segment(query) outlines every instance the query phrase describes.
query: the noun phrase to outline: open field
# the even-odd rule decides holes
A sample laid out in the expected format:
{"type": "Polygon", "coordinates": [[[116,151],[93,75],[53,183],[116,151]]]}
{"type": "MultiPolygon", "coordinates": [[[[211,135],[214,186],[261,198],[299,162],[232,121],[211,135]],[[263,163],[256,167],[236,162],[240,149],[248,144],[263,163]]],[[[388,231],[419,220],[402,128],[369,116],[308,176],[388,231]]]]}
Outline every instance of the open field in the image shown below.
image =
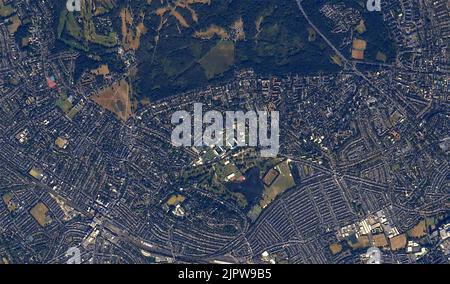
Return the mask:
{"type": "Polygon", "coordinates": [[[179,24],[183,27],[188,28],[189,26],[189,25],[186,20],[179,12],[174,9],[170,12],[170,15],[176,18],[179,24]]]}
{"type": "Polygon", "coordinates": [[[57,29],[57,34],[59,39],[73,48],[80,49],[86,51],[90,50],[87,44],[88,42],[101,45],[105,47],[112,47],[116,45],[116,33],[112,31],[106,34],[98,34],[94,22],[94,16],[105,13],[109,11],[115,7],[115,1],[111,0],[83,0],[81,7],[81,12],[69,12],[65,9],[62,10],[59,17],[59,21],[57,29]],[[94,4],[96,9],[96,13],[93,13],[94,4]]]}
{"type": "Polygon", "coordinates": [[[164,17],[167,12],[171,17],[175,18],[177,22],[181,27],[188,28],[191,26],[181,12],[183,9],[189,11],[191,15],[191,18],[194,23],[197,23],[199,19],[198,15],[195,9],[194,9],[189,5],[196,4],[204,4],[210,5],[212,1],[198,0],[175,0],[177,1],[168,2],[167,6],[162,7],[158,7],[154,12],[154,13],[161,18],[161,23],[165,22],[168,19],[164,17]],[[178,11],[177,10],[178,7],[180,11],[178,11]]]}
{"type": "Polygon", "coordinates": [[[210,50],[204,57],[199,60],[199,62],[203,69],[207,78],[210,79],[228,70],[234,63],[235,49],[234,43],[230,41],[220,41],[217,45],[210,50]]]}
{"type": "Polygon", "coordinates": [[[361,60],[364,59],[364,52],[367,46],[367,42],[365,40],[359,39],[355,39],[353,40],[352,51],[352,58],[355,59],[361,60]]]}
{"type": "Polygon", "coordinates": [[[43,177],[42,171],[37,168],[33,167],[29,172],[30,176],[31,176],[38,180],[41,180],[43,177]]]}
{"type": "Polygon", "coordinates": [[[43,227],[51,223],[52,221],[50,217],[48,215],[48,210],[47,206],[43,203],[42,202],[38,202],[31,210],[30,213],[33,217],[39,224],[39,225],[43,227]]]}
{"type": "Polygon", "coordinates": [[[133,25],[133,19],[130,12],[126,7],[120,11],[121,22],[122,44],[125,49],[137,50],[140,45],[141,36],[147,32],[145,25],[141,21],[136,27],[134,31],[132,27],[133,25]]]}
{"type": "Polygon", "coordinates": [[[7,17],[14,13],[14,8],[10,5],[4,5],[2,2],[0,5],[0,17],[7,17]]]}
{"type": "Polygon", "coordinates": [[[16,205],[13,201],[13,194],[11,193],[7,193],[2,196],[2,198],[4,203],[7,207],[7,209],[11,212],[15,211],[17,208],[17,203],[16,205]]]}
{"type": "Polygon", "coordinates": [[[373,241],[375,246],[378,247],[387,247],[388,245],[387,239],[383,233],[380,234],[374,235],[373,236],[373,241]]]}
{"type": "Polygon", "coordinates": [[[212,24],[214,25],[209,26],[206,30],[202,31],[198,31],[194,33],[194,37],[204,39],[211,39],[215,36],[218,36],[220,39],[225,40],[229,39],[229,35],[227,31],[223,28],[219,26],[212,24]]]}
{"type": "Polygon", "coordinates": [[[407,232],[408,236],[415,238],[419,238],[424,236],[427,234],[426,221],[424,220],[422,220],[415,226],[407,232]]]}
{"type": "Polygon", "coordinates": [[[185,200],[185,196],[181,195],[172,195],[166,202],[166,204],[170,206],[174,206],[178,204],[183,202],[185,200]]]}
{"type": "Polygon", "coordinates": [[[18,28],[20,27],[22,23],[20,19],[17,15],[14,16],[10,18],[12,24],[8,25],[8,31],[12,34],[16,32],[17,32],[18,28]]]}
{"type": "Polygon", "coordinates": [[[405,247],[407,243],[407,239],[405,234],[400,234],[390,239],[390,243],[392,251],[396,251],[405,247]]]}
{"type": "Polygon", "coordinates": [[[272,202],[278,195],[282,193],[288,189],[294,187],[295,183],[290,169],[289,162],[286,160],[279,164],[275,167],[276,171],[280,173],[279,174],[276,179],[272,183],[270,187],[265,186],[265,189],[263,194],[263,198],[259,204],[260,208],[264,208],[272,202]]]}
{"type": "Polygon", "coordinates": [[[120,81],[115,83],[111,86],[101,91],[97,94],[92,97],[92,100],[104,108],[112,112],[118,116],[118,118],[125,122],[129,119],[132,114],[131,106],[130,91],[130,87],[128,83],[124,78],[120,81]]]}
{"type": "Polygon", "coordinates": [[[366,26],[365,25],[364,20],[360,20],[359,24],[357,25],[356,29],[359,34],[363,34],[366,30],[366,26]]]}
{"type": "Polygon", "coordinates": [[[333,255],[340,253],[342,250],[342,245],[341,245],[337,243],[334,243],[329,246],[330,250],[331,251],[333,255]]]}
{"type": "Polygon", "coordinates": [[[270,186],[273,182],[279,175],[279,173],[278,171],[274,169],[270,169],[265,175],[264,174],[263,181],[266,186],[270,186]]]}
{"type": "Polygon", "coordinates": [[[108,12],[113,9],[116,5],[116,0],[94,0],[95,5],[96,9],[94,14],[95,16],[100,15],[101,15],[108,12]]]}
{"type": "Polygon", "coordinates": [[[354,39],[356,40],[353,40],[353,49],[361,50],[365,50],[367,46],[367,44],[365,40],[358,39],[354,39]]]}
{"type": "Polygon", "coordinates": [[[365,236],[359,236],[356,243],[350,243],[352,242],[348,241],[349,246],[353,249],[357,249],[369,247],[370,245],[370,241],[368,237],[369,236],[363,235],[365,236]]]}
{"type": "Polygon", "coordinates": [[[75,18],[73,13],[67,13],[65,25],[66,30],[70,35],[79,40],[83,39],[82,38],[82,30],[75,18]]]}
{"type": "Polygon", "coordinates": [[[68,140],[64,138],[60,137],[58,137],[55,141],[55,145],[61,149],[62,149],[66,148],[68,144],[68,140]]]}
{"type": "Polygon", "coordinates": [[[64,94],[61,94],[58,99],[57,98],[56,105],[64,112],[62,113],[67,114],[71,109],[73,105],[72,104],[64,94]]]}
{"type": "Polygon", "coordinates": [[[108,64],[103,64],[98,67],[98,68],[91,70],[92,73],[98,76],[100,75],[104,76],[109,74],[109,68],[108,64]]]}
{"type": "Polygon", "coordinates": [[[235,41],[240,40],[245,40],[246,36],[244,28],[244,23],[242,17],[241,17],[233,23],[232,28],[234,31],[235,36],[234,39],[235,41]]]}

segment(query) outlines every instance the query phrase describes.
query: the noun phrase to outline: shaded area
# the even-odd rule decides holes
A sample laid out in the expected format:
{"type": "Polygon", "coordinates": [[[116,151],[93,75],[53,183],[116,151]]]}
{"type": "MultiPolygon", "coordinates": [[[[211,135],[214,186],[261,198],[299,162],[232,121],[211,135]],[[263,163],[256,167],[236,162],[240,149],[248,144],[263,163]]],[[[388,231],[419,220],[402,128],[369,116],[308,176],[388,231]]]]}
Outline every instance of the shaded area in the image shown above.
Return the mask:
{"type": "Polygon", "coordinates": [[[233,192],[238,192],[244,195],[250,206],[251,206],[260,199],[264,190],[264,186],[260,178],[260,171],[258,167],[253,167],[248,170],[245,174],[245,180],[242,182],[231,182],[226,184],[226,188],[233,192]]]}

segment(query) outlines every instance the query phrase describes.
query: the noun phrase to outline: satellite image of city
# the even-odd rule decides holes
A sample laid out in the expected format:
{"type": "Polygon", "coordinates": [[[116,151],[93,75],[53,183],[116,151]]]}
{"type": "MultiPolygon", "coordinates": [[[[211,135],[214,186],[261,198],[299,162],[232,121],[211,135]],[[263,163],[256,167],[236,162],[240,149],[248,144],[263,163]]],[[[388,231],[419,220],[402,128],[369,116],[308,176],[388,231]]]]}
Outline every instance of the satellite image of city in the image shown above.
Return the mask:
{"type": "MultiPolygon", "coordinates": [[[[141,264],[208,265],[239,264],[249,268],[277,264],[450,264],[450,0],[0,0],[0,264],[141,264]]],[[[270,270],[257,269],[221,277],[271,278],[270,270]]],[[[181,270],[177,278],[214,278],[208,271],[203,274],[181,270]]]]}

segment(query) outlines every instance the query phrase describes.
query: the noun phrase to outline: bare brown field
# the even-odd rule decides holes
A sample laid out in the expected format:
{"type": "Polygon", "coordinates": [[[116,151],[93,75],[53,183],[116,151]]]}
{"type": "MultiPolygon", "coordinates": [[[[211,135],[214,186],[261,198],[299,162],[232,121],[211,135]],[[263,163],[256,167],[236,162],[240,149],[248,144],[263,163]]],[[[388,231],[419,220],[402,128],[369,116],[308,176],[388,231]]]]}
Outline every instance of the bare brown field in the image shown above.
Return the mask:
{"type": "Polygon", "coordinates": [[[166,202],[167,205],[172,206],[176,205],[183,202],[186,198],[185,196],[181,195],[172,195],[166,202]]]}
{"type": "Polygon", "coordinates": [[[160,7],[162,8],[158,8],[155,12],[155,14],[159,16],[163,16],[167,11],[170,11],[170,7],[160,7]]]}
{"type": "Polygon", "coordinates": [[[353,49],[352,52],[352,58],[355,59],[361,60],[364,59],[364,51],[360,50],[353,49]]]}
{"type": "Polygon", "coordinates": [[[364,40],[359,39],[355,39],[354,41],[353,39],[353,49],[361,50],[365,50],[367,45],[366,41],[364,40]]]}
{"type": "Polygon", "coordinates": [[[40,202],[39,202],[31,209],[30,213],[33,217],[39,224],[39,225],[43,227],[51,223],[52,222],[51,218],[48,217],[48,209],[46,205],[44,203],[40,202]]]}
{"type": "Polygon", "coordinates": [[[390,243],[392,251],[395,251],[401,249],[405,247],[407,242],[407,239],[405,234],[400,234],[402,235],[398,235],[390,239],[390,243]]]}
{"type": "Polygon", "coordinates": [[[120,13],[121,21],[122,43],[125,49],[137,50],[139,48],[141,36],[147,32],[147,30],[142,21],[136,27],[134,31],[131,26],[133,25],[133,19],[130,12],[127,8],[123,8],[120,13]]]}
{"type": "Polygon", "coordinates": [[[125,122],[130,118],[132,114],[130,94],[130,87],[128,83],[124,78],[120,81],[115,83],[111,86],[101,91],[96,95],[93,96],[92,99],[95,103],[112,112],[118,116],[118,118],[125,122]]]}
{"type": "Polygon", "coordinates": [[[366,26],[365,25],[364,20],[361,20],[357,26],[356,29],[359,34],[363,34],[366,30],[366,26]]]}
{"type": "Polygon", "coordinates": [[[175,10],[177,9],[173,9],[170,13],[170,15],[171,15],[176,18],[179,24],[183,27],[188,28],[189,26],[189,25],[184,17],[177,11],[175,10]]]}
{"type": "Polygon", "coordinates": [[[241,17],[233,23],[232,28],[233,30],[234,28],[235,36],[235,40],[245,40],[246,37],[244,29],[244,23],[242,17],[241,17]]]}
{"type": "Polygon", "coordinates": [[[194,36],[198,38],[204,39],[208,39],[208,40],[212,38],[216,35],[223,40],[225,40],[229,39],[229,35],[227,31],[223,28],[219,26],[212,24],[209,28],[204,31],[199,31],[195,32],[194,36]]]}
{"type": "Polygon", "coordinates": [[[100,75],[104,76],[109,74],[109,66],[106,64],[102,64],[102,65],[95,69],[91,70],[92,73],[98,76],[99,75],[100,75]]]}
{"type": "Polygon", "coordinates": [[[261,31],[262,31],[261,26],[264,19],[264,16],[260,16],[255,22],[255,26],[256,32],[255,39],[256,41],[258,37],[261,31]]]}
{"type": "Polygon", "coordinates": [[[8,26],[8,31],[12,34],[16,32],[21,25],[22,23],[20,19],[17,15],[16,15],[11,18],[12,23],[8,26]]]}
{"type": "Polygon", "coordinates": [[[11,212],[15,211],[17,208],[17,204],[16,204],[12,201],[13,199],[13,194],[11,193],[7,193],[2,196],[2,198],[4,203],[7,207],[7,209],[11,212]]]}
{"type": "Polygon", "coordinates": [[[427,233],[425,220],[422,220],[415,226],[407,232],[408,235],[415,238],[419,238],[425,236],[427,233]]]}
{"type": "Polygon", "coordinates": [[[377,247],[384,247],[388,246],[388,243],[386,238],[384,234],[378,234],[373,236],[374,245],[377,247]]]}
{"type": "Polygon", "coordinates": [[[352,58],[355,59],[360,60],[364,59],[364,50],[365,50],[367,46],[367,42],[365,40],[359,39],[355,39],[353,40],[352,51],[352,58]]]}
{"type": "Polygon", "coordinates": [[[365,236],[359,236],[357,240],[357,243],[352,244],[350,241],[347,242],[351,248],[356,249],[358,249],[368,247],[370,246],[370,241],[368,237],[369,236],[363,235],[365,236]]]}
{"type": "MultiPolygon", "coordinates": [[[[189,5],[196,4],[204,4],[210,5],[212,1],[208,0],[178,0],[173,3],[168,3],[167,6],[158,8],[155,10],[155,14],[161,18],[161,22],[165,22],[170,15],[177,20],[178,24],[185,28],[189,28],[189,23],[180,12],[176,10],[178,8],[188,10],[191,14],[191,18],[194,23],[199,21],[198,15],[194,9],[189,5]],[[166,13],[169,13],[169,16],[164,17],[166,13]]],[[[163,4],[163,1],[160,2],[163,4]]]]}
{"type": "Polygon", "coordinates": [[[329,247],[333,255],[340,253],[342,250],[342,245],[341,245],[337,243],[334,243],[329,246],[331,247],[329,247]]]}

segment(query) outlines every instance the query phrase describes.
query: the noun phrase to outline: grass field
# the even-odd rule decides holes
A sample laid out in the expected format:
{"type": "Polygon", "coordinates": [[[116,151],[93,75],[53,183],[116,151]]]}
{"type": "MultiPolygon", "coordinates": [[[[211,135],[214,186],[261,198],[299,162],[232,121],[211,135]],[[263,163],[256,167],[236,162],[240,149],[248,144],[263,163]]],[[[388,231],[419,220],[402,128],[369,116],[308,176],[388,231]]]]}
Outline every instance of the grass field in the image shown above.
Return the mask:
{"type": "MultiPolygon", "coordinates": [[[[112,47],[116,45],[116,33],[112,31],[107,34],[98,34],[93,21],[93,17],[99,13],[92,14],[94,2],[94,0],[86,0],[82,2],[80,15],[76,12],[69,12],[65,9],[60,12],[59,21],[57,29],[58,38],[73,48],[80,49],[85,51],[90,50],[85,43],[89,42],[107,47],[112,47]],[[81,24],[78,23],[77,16],[81,20],[81,24]],[[64,35],[68,35],[68,37],[64,37],[64,35]]],[[[102,1],[95,1],[96,8],[101,15],[114,7],[115,2],[111,0],[106,0],[102,1]]]]}
{"type": "Polygon", "coordinates": [[[71,110],[72,106],[72,104],[67,98],[64,94],[61,94],[56,102],[56,105],[66,114],[71,110]]]}
{"type": "Polygon", "coordinates": [[[263,194],[263,198],[258,205],[262,208],[264,208],[272,202],[278,195],[282,193],[288,189],[293,187],[295,184],[290,168],[288,160],[285,160],[276,166],[275,169],[279,174],[269,187],[265,186],[265,189],[263,194]]]}
{"type": "Polygon", "coordinates": [[[1,4],[0,7],[0,17],[7,17],[14,13],[14,8],[10,5],[5,5],[1,4]]]}
{"type": "Polygon", "coordinates": [[[130,87],[128,83],[124,78],[120,81],[115,83],[111,86],[101,91],[96,95],[92,97],[92,100],[104,108],[112,112],[118,116],[118,118],[125,122],[129,119],[132,114],[131,106],[130,91],[130,87]]]}
{"type": "Polygon", "coordinates": [[[76,20],[74,16],[74,13],[70,12],[68,14],[67,12],[65,26],[67,32],[73,37],[79,40],[81,40],[83,35],[81,27],[79,25],[76,20]]]}
{"type": "Polygon", "coordinates": [[[79,103],[72,108],[71,109],[67,114],[67,116],[68,118],[73,119],[76,115],[84,106],[84,102],[80,101],[79,103]]]}
{"type": "Polygon", "coordinates": [[[217,45],[212,48],[204,57],[199,60],[199,62],[203,69],[207,78],[210,79],[218,75],[223,73],[229,69],[234,63],[235,49],[235,44],[231,41],[220,41],[217,45]]]}
{"type": "Polygon", "coordinates": [[[108,12],[114,8],[116,4],[116,0],[95,0],[96,8],[94,15],[97,16],[97,15],[101,15],[108,12]]]}

